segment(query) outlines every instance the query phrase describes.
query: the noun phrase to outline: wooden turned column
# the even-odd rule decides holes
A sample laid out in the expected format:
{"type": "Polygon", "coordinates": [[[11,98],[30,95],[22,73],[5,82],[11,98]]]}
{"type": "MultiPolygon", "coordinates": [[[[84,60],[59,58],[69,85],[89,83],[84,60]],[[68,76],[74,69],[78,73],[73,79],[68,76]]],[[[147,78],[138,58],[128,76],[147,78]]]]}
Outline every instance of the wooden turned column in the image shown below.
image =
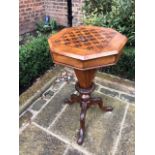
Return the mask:
{"type": "Polygon", "coordinates": [[[82,71],[84,70],[80,70],[74,69],[76,76],[78,80],[79,86],[82,88],[90,88],[92,86],[92,82],[95,76],[96,70],[97,69],[87,70],[82,71]]]}

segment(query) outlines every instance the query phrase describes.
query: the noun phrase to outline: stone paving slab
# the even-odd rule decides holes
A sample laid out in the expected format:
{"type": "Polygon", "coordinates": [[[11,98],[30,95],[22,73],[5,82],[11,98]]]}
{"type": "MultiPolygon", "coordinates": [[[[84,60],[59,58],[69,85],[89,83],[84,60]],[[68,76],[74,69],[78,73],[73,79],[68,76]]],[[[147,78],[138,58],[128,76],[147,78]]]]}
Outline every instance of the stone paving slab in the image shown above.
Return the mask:
{"type": "Polygon", "coordinates": [[[66,144],[52,136],[38,128],[33,125],[29,125],[27,129],[22,133],[19,140],[20,146],[19,154],[22,155],[62,155],[66,147],[66,144]]]}
{"type": "MultiPolygon", "coordinates": [[[[80,105],[78,104],[68,105],[64,104],[64,99],[70,96],[71,93],[75,92],[74,79],[69,82],[65,82],[63,76],[60,78],[56,78],[57,82],[53,85],[39,98],[21,115],[20,120],[21,133],[20,136],[20,155],[85,155],[134,155],[134,113],[135,113],[134,109],[133,98],[128,99],[124,98],[120,101],[121,93],[127,95],[126,92],[112,91],[114,90],[98,83],[97,84],[97,88],[93,94],[93,95],[97,96],[102,97],[103,101],[108,105],[112,105],[114,108],[113,112],[103,112],[96,106],[89,108],[86,117],[86,133],[84,142],[82,146],[76,144],[77,133],[80,125],[79,119],[80,115],[80,105]],[[50,95],[46,99],[45,96],[46,92],[49,92],[51,89],[50,95]],[[115,94],[117,92],[120,94],[115,94]]],[[[67,80],[67,74],[65,70],[61,75],[65,75],[67,80]]]]}
{"type": "Polygon", "coordinates": [[[42,99],[40,99],[36,101],[32,107],[33,110],[38,111],[46,102],[46,100],[42,99]]]}
{"type": "Polygon", "coordinates": [[[57,113],[62,109],[64,105],[63,102],[64,104],[64,100],[68,95],[69,97],[69,94],[73,92],[74,88],[74,86],[72,85],[66,85],[66,86],[62,88],[58,94],[56,94],[53,98],[48,104],[38,115],[35,120],[35,122],[42,126],[46,128],[50,127],[49,126],[52,122],[56,116],[57,113]]]}
{"type": "Polygon", "coordinates": [[[21,127],[28,123],[30,121],[33,114],[29,111],[27,111],[20,117],[19,122],[19,127],[21,127]]]}
{"type": "Polygon", "coordinates": [[[113,97],[118,97],[119,95],[119,93],[114,91],[110,91],[110,90],[105,88],[101,88],[101,90],[100,91],[105,94],[113,97]]]}
{"type": "Polygon", "coordinates": [[[76,150],[77,149],[69,148],[65,155],[85,155],[83,153],[76,150]]]}
{"type": "Polygon", "coordinates": [[[120,142],[117,149],[116,155],[134,155],[135,153],[134,147],[135,145],[135,122],[134,124],[135,120],[135,110],[134,106],[131,106],[130,104],[128,111],[124,125],[124,127],[122,131],[122,135],[120,141],[120,142]]]}
{"type": "Polygon", "coordinates": [[[54,94],[54,92],[50,90],[49,90],[45,93],[44,94],[45,99],[50,99],[54,94]]]}
{"type": "Polygon", "coordinates": [[[133,95],[135,94],[135,90],[134,87],[135,83],[132,81],[125,79],[112,75],[104,73],[98,72],[97,71],[97,75],[95,79],[96,81],[97,82],[102,85],[107,87],[110,88],[125,92],[130,94],[133,95]]]}
{"type": "MultiPolygon", "coordinates": [[[[117,138],[122,120],[126,106],[126,104],[122,102],[109,97],[104,95],[101,96],[101,94],[97,94],[97,96],[100,96],[106,105],[110,105],[115,109],[111,112],[109,112],[103,113],[97,106],[96,108],[96,112],[98,116],[98,117],[91,118],[95,120],[89,125],[88,132],[88,141],[86,147],[90,149],[91,148],[91,152],[94,152],[95,155],[108,155],[112,154],[113,150],[113,146],[117,138]],[[94,148],[90,147],[88,146],[93,145],[94,148]]],[[[91,114],[95,113],[94,109],[91,109],[90,114],[91,114]]]]}
{"type": "MultiPolygon", "coordinates": [[[[107,105],[111,105],[114,107],[114,111],[112,113],[110,112],[105,113],[100,110],[97,106],[89,109],[86,116],[86,130],[87,130],[86,134],[85,141],[82,146],[83,147],[90,152],[91,152],[97,155],[108,154],[112,149],[113,144],[115,139],[119,132],[120,124],[122,120],[123,115],[126,104],[123,103],[119,101],[117,101],[112,98],[107,97],[102,95],[103,99],[104,97],[104,101],[107,105]]],[[[73,143],[76,143],[77,132],[79,128],[79,122],[80,108],[79,104],[75,104],[75,105],[68,106],[65,111],[62,115],[60,119],[58,119],[56,123],[49,129],[54,133],[60,135],[66,139],[67,139],[73,143]]],[[[101,94],[96,93],[95,96],[101,96],[101,94]]]]}
{"type": "Polygon", "coordinates": [[[128,102],[133,103],[135,102],[135,97],[130,96],[126,94],[122,94],[121,93],[120,98],[128,102]]]}

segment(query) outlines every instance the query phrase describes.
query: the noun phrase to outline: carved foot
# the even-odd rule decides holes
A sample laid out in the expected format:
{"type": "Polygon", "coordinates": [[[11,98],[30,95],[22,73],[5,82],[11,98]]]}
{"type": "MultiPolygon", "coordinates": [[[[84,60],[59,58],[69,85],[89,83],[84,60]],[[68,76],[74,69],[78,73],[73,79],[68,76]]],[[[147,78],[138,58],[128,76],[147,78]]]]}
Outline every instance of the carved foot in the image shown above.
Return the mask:
{"type": "Polygon", "coordinates": [[[85,119],[88,106],[88,102],[82,102],[81,105],[80,122],[80,127],[78,137],[77,142],[80,146],[82,144],[84,140],[85,130],[85,119]]]}
{"type": "Polygon", "coordinates": [[[82,144],[84,140],[84,130],[82,128],[80,129],[79,130],[77,142],[79,145],[83,145],[82,144]]]}
{"type": "Polygon", "coordinates": [[[107,111],[105,112],[109,111],[112,111],[113,109],[113,107],[109,106],[104,106],[103,103],[102,98],[98,97],[96,98],[91,98],[91,104],[98,104],[99,108],[103,111],[107,111]]]}
{"type": "Polygon", "coordinates": [[[80,96],[76,95],[77,94],[72,94],[70,98],[68,100],[68,98],[64,100],[64,104],[65,103],[70,105],[77,102],[80,102],[80,96]]]}

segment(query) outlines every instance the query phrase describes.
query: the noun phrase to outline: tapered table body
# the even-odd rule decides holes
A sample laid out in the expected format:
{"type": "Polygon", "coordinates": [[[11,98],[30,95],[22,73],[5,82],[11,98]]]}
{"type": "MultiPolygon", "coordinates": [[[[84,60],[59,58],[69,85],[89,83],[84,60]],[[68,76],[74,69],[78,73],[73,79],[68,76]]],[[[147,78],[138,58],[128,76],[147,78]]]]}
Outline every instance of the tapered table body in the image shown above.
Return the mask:
{"type": "Polygon", "coordinates": [[[102,111],[112,111],[113,108],[109,106],[103,105],[102,99],[100,97],[92,98],[91,94],[95,88],[93,81],[97,68],[116,64],[119,58],[122,53],[122,49],[127,41],[126,37],[113,29],[100,27],[90,26],[80,26],[78,27],[66,28],[61,31],[55,35],[51,36],[48,40],[50,47],[51,55],[55,63],[71,67],[73,68],[78,80],[74,88],[79,92],[79,95],[74,94],[73,93],[69,99],[65,99],[65,103],[71,104],[76,103],[80,103],[81,108],[80,119],[80,127],[78,135],[77,143],[82,144],[84,140],[85,130],[85,121],[86,113],[88,109],[91,105],[98,105],[102,111]]]}

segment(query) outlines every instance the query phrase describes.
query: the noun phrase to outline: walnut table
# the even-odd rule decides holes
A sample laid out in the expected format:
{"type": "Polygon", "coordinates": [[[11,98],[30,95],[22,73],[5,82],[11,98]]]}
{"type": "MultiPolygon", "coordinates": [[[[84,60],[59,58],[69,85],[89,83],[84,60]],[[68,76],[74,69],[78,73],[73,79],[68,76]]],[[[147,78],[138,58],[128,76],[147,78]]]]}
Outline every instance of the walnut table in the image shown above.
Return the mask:
{"type": "Polygon", "coordinates": [[[127,41],[126,37],[113,29],[100,27],[90,26],[80,26],[76,27],[66,28],[62,30],[48,39],[49,44],[51,53],[53,60],[56,64],[60,64],[68,66],[73,68],[77,77],[78,81],[75,86],[76,89],[79,93],[79,95],[72,94],[70,98],[65,100],[66,103],[71,104],[76,103],[80,103],[81,108],[80,121],[80,126],[78,138],[77,143],[82,144],[84,139],[85,129],[85,120],[87,109],[92,105],[98,105],[101,110],[106,111],[112,111],[112,107],[103,105],[102,99],[100,97],[92,98],[91,94],[95,87],[93,81],[95,74],[97,68],[116,64],[122,52],[124,46],[127,41]]]}

